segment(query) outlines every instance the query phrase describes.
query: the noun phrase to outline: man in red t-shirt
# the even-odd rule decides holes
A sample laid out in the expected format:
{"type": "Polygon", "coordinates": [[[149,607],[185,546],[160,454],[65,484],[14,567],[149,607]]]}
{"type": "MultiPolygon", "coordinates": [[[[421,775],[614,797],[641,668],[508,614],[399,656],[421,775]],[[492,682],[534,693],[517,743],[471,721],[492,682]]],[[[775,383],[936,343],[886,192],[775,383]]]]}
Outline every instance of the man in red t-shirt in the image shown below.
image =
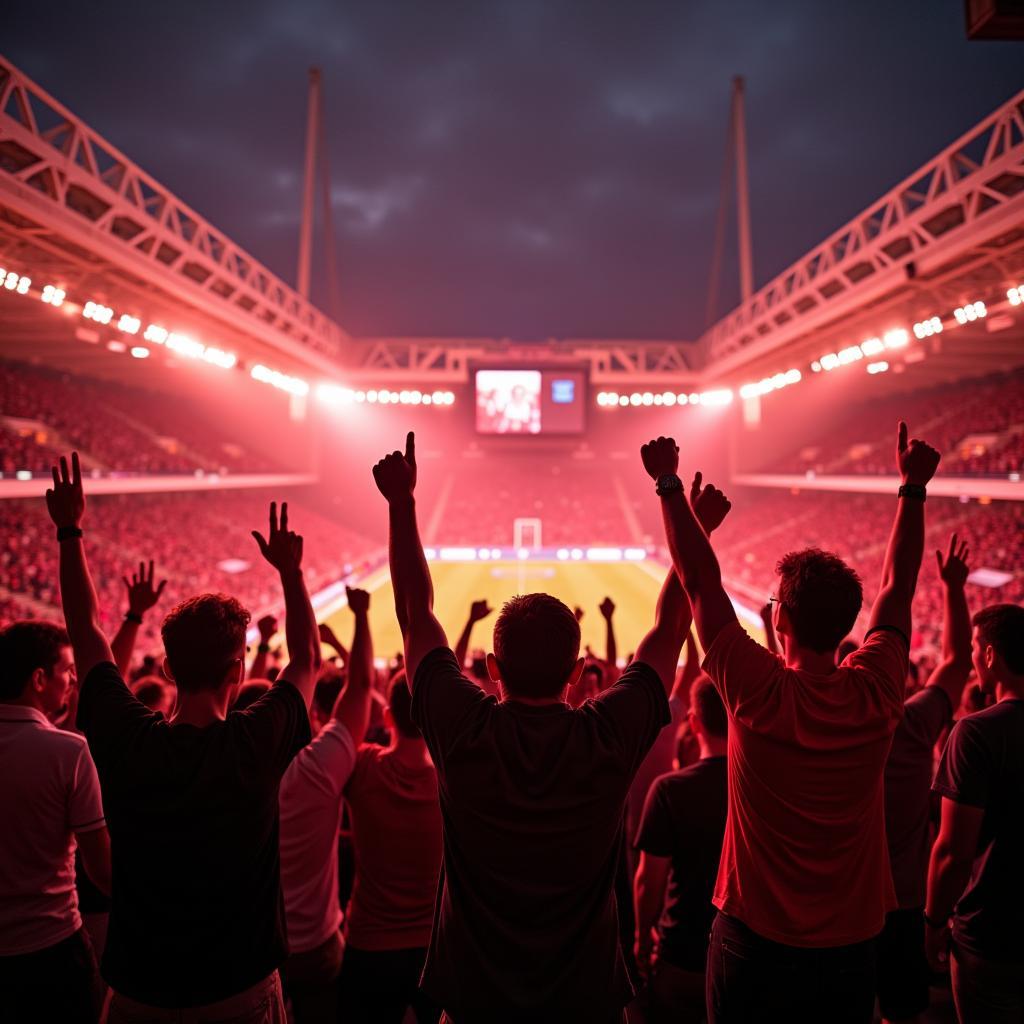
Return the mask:
{"type": "Polygon", "coordinates": [[[344,790],[350,813],[356,871],[346,924],[346,945],[340,981],[341,1005],[340,1019],[355,1023],[400,1024],[411,1007],[420,1024],[437,1021],[440,1011],[418,987],[429,943],[442,853],[442,828],[436,771],[421,733],[411,719],[411,697],[404,672],[399,672],[389,684],[384,719],[392,737],[388,748],[366,742],[359,747],[353,772],[344,790]]]}
{"type": "MultiPolygon", "coordinates": [[[[719,911],[712,929],[707,972],[707,1011],[711,1023],[754,1020],[870,1022],[874,1004],[874,938],[882,929],[886,912],[896,906],[885,835],[883,774],[892,735],[902,715],[913,595],[923,552],[925,486],[938,467],[939,453],[919,440],[908,441],[906,424],[900,423],[896,456],[902,479],[895,522],[865,643],[835,667],[835,651],[858,617],[862,599],[859,576],[836,556],[816,549],[788,554],[779,564],[780,583],[772,620],[785,656],[770,654],[743,630],[723,586],[718,561],[685,496],[678,475],[678,449],[671,438],[659,438],[642,448],[643,465],[658,484],[669,548],[690,600],[699,639],[706,652],[704,667],[719,689],[729,714],[728,772],[729,812],[713,902],[719,911]]],[[[702,493],[698,473],[690,497],[702,493]]]]}

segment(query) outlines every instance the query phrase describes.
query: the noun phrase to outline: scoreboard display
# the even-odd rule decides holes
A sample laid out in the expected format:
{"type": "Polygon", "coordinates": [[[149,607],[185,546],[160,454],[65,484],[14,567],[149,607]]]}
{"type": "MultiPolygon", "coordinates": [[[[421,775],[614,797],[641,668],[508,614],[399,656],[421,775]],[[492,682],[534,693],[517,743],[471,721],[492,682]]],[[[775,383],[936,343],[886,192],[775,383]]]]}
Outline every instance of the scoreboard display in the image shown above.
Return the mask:
{"type": "Polygon", "coordinates": [[[478,369],[475,375],[475,403],[476,431],[481,434],[504,435],[580,434],[585,430],[586,374],[580,370],[529,369],[478,369]]]}

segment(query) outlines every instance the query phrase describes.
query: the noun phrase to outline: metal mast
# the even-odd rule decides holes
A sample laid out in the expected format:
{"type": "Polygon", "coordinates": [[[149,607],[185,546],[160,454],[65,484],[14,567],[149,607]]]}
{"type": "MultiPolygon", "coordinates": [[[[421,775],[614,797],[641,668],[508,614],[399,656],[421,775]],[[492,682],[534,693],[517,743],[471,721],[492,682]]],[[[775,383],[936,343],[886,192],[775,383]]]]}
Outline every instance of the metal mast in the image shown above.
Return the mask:
{"type": "Polygon", "coordinates": [[[303,298],[308,299],[310,292],[310,276],[313,236],[314,202],[317,148],[320,131],[320,96],[321,74],[319,67],[309,68],[309,85],[303,201],[300,233],[296,289],[303,298]]]}

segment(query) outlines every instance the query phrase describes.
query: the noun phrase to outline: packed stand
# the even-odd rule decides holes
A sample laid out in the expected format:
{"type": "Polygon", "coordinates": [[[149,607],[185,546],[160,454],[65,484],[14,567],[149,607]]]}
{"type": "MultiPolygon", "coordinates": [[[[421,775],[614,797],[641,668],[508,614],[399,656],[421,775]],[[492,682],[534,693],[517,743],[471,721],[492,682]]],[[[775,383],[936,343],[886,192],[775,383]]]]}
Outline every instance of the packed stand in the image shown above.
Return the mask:
{"type": "Polygon", "coordinates": [[[266,472],[281,470],[260,452],[224,435],[222,427],[177,395],[132,388],[116,382],[95,380],[16,362],[0,362],[0,424],[3,428],[4,453],[0,470],[6,475],[26,470],[36,475],[48,474],[57,444],[74,446],[80,451],[85,469],[117,474],[193,474],[199,471],[266,472]],[[46,430],[23,424],[4,423],[5,418],[42,424],[46,430]]]}
{"type": "Polygon", "coordinates": [[[1024,367],[1007,373],[942,385],[930,389],[880,398],[855,406],[844,407],[842,420],[829,428],[827,442],[806,445],[762,470],[766,472],[829,475],[857,474],[874,475],[892,474],[886,425],[903,416],[910,418],[921,433],[927,433],[943,456],[942,473],[947,476],[1002,476],[1024,472],[1024,367]]]}

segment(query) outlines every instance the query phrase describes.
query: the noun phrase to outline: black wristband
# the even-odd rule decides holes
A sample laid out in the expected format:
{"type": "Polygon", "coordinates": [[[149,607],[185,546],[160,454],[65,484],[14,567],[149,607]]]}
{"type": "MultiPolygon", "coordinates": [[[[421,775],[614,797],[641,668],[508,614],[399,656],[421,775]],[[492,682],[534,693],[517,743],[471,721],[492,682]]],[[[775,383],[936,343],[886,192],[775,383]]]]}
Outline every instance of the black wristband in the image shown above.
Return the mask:
{"type": "Polygon", "coordinates": [[[75,539],[80,538],[84,535],[82,529],[76,526],[62,526],[57,528],[56,537],[59,542],[69,539],[75,539]]]}
{"type": "Polygon", "coordinates": [[[269,643],[260,643],[257,648],[258,653],[270,653],[271,648],[269,643]]]}
{"type": "Polygon", "coordinates": [[[902,484],[898,491],[898,497],[903,498],[911,498],[924,502],[926,499],[926,486],[918,484],[902,484]]]}
{"type": "Polygon", "coordinates": [[[125,620],[142,626],[143,621],[142,616],[135,612],[129,611],[124,616],[125,620]]]}

